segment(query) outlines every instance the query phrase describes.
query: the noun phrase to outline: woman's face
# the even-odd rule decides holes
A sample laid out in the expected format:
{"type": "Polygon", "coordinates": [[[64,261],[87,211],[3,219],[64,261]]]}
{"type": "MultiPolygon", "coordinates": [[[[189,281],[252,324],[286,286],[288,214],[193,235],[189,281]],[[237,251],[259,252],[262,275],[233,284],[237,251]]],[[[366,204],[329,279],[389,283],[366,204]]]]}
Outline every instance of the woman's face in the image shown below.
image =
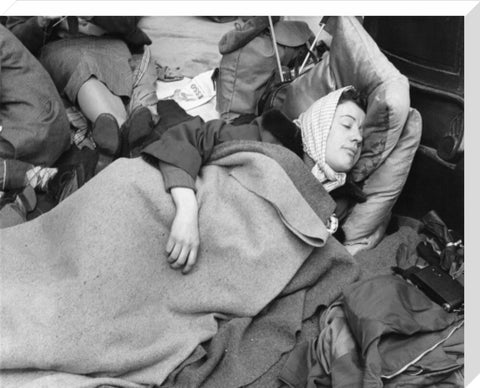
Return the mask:
{"type": "Polygon", "coordinates": [[[361,152],[363,126],[363,122],[365,118],[365,113],[355,102],[347,100],[338,105],[334,117],[330,131],[327,139],[326,148],[326,162],[335,172],[346,172],[350,171],[358,160],[361,152]]]}

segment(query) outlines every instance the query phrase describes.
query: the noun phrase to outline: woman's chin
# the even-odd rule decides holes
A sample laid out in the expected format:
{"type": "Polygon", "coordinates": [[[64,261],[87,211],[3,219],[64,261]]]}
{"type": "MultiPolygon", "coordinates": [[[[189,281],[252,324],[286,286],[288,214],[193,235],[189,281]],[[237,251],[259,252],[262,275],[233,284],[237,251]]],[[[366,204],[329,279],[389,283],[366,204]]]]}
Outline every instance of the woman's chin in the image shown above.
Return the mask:
{"type": "Polygon", "coordinates": [[[340,173],[345,173],[350,171],[354,166],[356,162],[356,158],[352,157],[345,157],[347,158],[342,158],[344,159],[340,161],[340,160],[335,163],[330,164],[330,166],[335,172],[340,173]]]}

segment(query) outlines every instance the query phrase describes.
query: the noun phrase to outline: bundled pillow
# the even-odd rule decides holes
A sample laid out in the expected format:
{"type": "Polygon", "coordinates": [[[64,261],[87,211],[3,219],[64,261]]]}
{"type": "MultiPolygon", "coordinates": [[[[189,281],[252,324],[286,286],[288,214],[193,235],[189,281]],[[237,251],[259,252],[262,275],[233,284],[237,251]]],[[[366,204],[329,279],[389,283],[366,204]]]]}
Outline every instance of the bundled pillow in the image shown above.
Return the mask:
{"type": "Polygon", "coordinates": [[[289,85],[281,110],[290,118],[294,119],[320,97],[343,86],[352,85],[366,96],[368,105],[364,125],[364,137],[361,157],[351,173],[351,178],[356,182],[364,182],[363,189],[367,196],[367,201],[354,207],[344,226],[347,244],[361,243],[366,247],[374,246],[383,235],[384,226],[389,217],[389,213],[402,189],[409,171],[414,154],[418,147],[421,130],[420,118],[417,112],[410,109],[409,83],[407,78],[399,72],[380,50],[375,42],[355,17],[329,17],[326,28],[332,36],[331,49],[326,52],[320,63],[289,85]],[[395,159],[396,163],[385,163],[396,147],[403,148],[395,159]],[[408,136],[403,134],[403,140],[409,144],[398,144],[410,113],[408,136]],[[375,173],[382,165],[386,166],[380,171],[375,173]],[[398,163],[401,156],[402,163],[398,163]]]}

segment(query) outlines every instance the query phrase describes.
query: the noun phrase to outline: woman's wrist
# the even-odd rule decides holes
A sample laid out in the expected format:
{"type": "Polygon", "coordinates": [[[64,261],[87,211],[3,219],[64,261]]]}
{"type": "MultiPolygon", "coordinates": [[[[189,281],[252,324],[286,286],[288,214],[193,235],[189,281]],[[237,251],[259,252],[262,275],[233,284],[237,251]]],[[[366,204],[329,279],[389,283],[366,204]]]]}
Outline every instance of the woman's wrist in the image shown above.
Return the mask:
{"type": "Polygon", "coordinates": [[[197,202],[195,193],[193,189],[185,187],[173,187],[170,191],[177,210],[178,211],[186,211],[190,212],[194,211],[197,212],[198,210],[197,202]]]}

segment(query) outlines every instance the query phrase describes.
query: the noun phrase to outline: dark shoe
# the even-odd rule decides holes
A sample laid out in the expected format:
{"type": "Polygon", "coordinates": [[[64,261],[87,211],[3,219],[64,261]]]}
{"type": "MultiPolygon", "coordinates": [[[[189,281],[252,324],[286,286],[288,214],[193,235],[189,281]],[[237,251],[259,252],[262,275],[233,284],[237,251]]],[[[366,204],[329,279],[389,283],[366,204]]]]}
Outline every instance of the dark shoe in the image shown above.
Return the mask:
{"type": "Polygon", "coordinates": [[[92,178],[95,174],[96,168],[99,158],[99,153],[97,149],[91,149],[86,146],[80,149],[76,145],[72,145],[69,150],[63,153],[59,159],[55,163],[53,167],[63,169],[64,166],[72,166],[80,164],[82,165],[85,172],[85,182],[92,178]]]}
{"type": "Polygon", "coordinates": [[[121,146],[121,138],[118,123],[114,116],[108,113],[102,113],[97,118],[92,128],[92,136],[100,153],[104,154],[110,157],[115,157],[119,155],[121,146]]]}
{"type": "Polygon", "coordinates": [[[139,106],[131,113],[127,120],[122,126],[121,130],[122,140],[121,155],[125,157],[130,157],[131,150],[136,148],[144,143],[146,139],[150,136],[153,130],[153,118],[149,109],[143,106],[139,106]]]}
{"type": "Polygon", "coordinates": [[[83,164],[77,164],[79,165],[62,166],[58,168],[58,171],[54,178],[48,183],[47,190],[48,194],[58,203],[62,201],[82,186],[85,182],[85,170],[83,164]]]}

